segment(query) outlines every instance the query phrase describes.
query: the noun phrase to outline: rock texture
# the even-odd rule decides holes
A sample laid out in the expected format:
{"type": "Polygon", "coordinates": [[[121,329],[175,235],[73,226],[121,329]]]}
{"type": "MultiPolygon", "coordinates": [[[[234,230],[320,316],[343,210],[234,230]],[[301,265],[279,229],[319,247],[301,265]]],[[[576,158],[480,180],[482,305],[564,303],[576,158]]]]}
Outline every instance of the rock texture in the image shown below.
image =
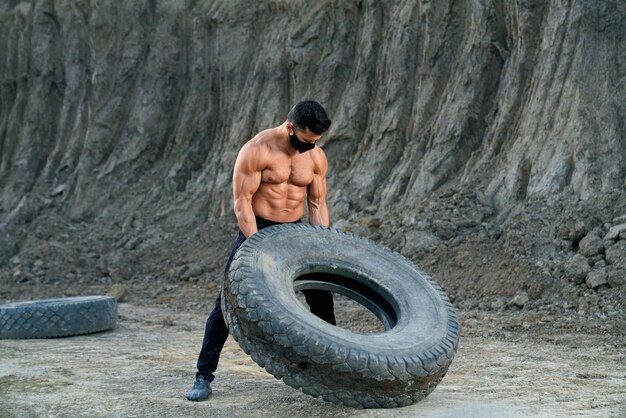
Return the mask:
{"type": "Polygon", "coordinates": [[[293,102],[308,96],[326,105],[334,124],[322,143],[330,161],[329,194],[333,220],[345,222],[403,252],[426,267],[453,293],[511,297],[522,288],[536,301],[547,285],[572,286],[563,276],[563,264],[577,252],[580,240],[595,228],[595,236],[607,236],[610,220],[625,213],[626,163],[626,3],[619,0],[515,1],[359,1],[315,2],[276,0],[102,2],[35,0],[31,2],[5,1],[0,6],[0,263],[2,277],[16,282],[87,276],[129,280],[135,277],[189,280],[180,266],[203,262],[199,271],[217,274],[232,225],[231,171],[239,147],[257,131],[281,123],[293,102]],[[208,231],[205,253],[216,253],[217,262],[181,249],[195,248],[208,231]],[[357,222],[364,215],[383,220],[378,224],[357,222]]]}
{"type": "Polygon", "coordinates": [[[584,282],[591,269],[586,258],[582,254],[577,254],[568,261],[565,265],[565,276],[571,281],[577,284],[580,284],[584,282]]]}

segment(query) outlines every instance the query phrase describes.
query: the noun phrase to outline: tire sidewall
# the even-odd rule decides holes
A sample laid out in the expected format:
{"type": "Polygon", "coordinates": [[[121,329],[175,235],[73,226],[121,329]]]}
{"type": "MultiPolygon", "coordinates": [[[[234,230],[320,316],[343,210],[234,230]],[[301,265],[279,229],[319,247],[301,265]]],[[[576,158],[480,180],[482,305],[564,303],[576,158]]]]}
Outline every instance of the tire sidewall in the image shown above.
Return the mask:
{"type": "MultiPolygon", "coordinates": [[[[324,346],[312,348],[313,353],[325,349],[327,357],[311,355],[317,363],[329,362],[347,348],[361,356],[384,359],[389,362],[412,361],[416,352],[422,354],[422,362],[428,362],[423,373],[448,366],[458,341],[458,320],[446,296],[432,280],[401,256],[371,241],[335,230],[300,224],[296,225],[281,225],[265,229],[250,237],[238,252],[229,275],[238,285],[251,288],[257,305],[254,317],[237,318],[242,321],[273,317],[285,318],[290,327],[289,335],[291,346],[312,345],[324,346]],[[369,286],[376,285],[381,292],[391,295],[398,314],[398,324],[390,330],[376,334],[357,333],[330,325],[313,315],[297,298],[293,289],[293,280],[300,274],[320,271],[349,276],[369,286]]],[[[283,340],[273,335],[274,329],[269,321],[258,321],[259,327],[278,342],[283,340]]],[[[227,279],[225,293],[231,293],[227,279]]]]}

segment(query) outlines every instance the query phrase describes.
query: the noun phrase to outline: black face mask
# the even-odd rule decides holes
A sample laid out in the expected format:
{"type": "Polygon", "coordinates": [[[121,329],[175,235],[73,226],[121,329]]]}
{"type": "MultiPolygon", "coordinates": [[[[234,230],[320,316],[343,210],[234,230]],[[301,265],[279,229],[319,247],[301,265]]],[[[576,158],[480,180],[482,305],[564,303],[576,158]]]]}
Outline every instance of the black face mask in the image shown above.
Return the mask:
{"type": "Polygon", "coordinates": [[[295,134],[295,130],[293,133],[289,135],[290,145],[300,153],[304,152],[309,151],[315,147],[315,143],[310,143],[302,142],[295,134]]]}

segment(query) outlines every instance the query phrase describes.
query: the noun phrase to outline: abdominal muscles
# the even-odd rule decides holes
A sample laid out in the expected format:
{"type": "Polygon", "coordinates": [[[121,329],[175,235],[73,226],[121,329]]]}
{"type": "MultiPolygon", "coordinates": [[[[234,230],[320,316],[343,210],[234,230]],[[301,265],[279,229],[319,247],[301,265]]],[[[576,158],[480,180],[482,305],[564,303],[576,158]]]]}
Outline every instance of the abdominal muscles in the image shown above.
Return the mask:
{"type": "Polygon", "coordinates": [[[306,187],[300,187],[286,182],[278,184],[262,183],[253,197],[252,204],[255,215],[270,220],[281,222],[289,222],[301,219],[304,213],[304,204],[306,197],[306,187]]]}

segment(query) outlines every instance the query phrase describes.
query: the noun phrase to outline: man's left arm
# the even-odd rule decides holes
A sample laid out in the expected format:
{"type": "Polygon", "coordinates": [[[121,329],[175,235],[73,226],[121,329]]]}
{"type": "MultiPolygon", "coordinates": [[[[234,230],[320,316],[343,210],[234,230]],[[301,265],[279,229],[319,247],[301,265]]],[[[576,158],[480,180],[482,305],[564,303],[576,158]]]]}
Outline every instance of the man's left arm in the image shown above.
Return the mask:
{"type": "Polygon", "coordinates": [[[329,212],[327,204],[327,197],[326,176],[328,168],[328,162],[324,152],[320,149],[314,159],[315,164],[313,181],[308,187],[308,197],[309,223],[312,224],[322,225],[326,227],[330,227],[330,221],[329,212]]]}

